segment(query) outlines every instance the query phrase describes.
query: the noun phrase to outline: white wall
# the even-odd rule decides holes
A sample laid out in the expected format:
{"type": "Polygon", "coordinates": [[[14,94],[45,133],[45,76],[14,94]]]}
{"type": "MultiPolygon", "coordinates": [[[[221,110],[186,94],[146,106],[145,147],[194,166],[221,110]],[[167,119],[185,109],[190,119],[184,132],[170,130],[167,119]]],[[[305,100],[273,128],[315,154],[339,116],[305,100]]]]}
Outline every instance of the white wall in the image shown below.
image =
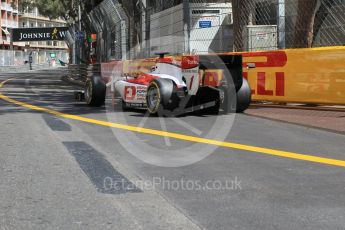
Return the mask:
{"type": "MultiPolygon", "coordinates": [[[[197,53],[222,52],[227,51],[232,51],[232,41],[233,37],[232,28],[232,7],[231,3],[210,3],[206,4],[196,3],[191,3],[190,6],[191,26],[190,37],[190,51],[197,53]]],[[[172,54],[180,54],[185,53],[188,49],[188,42],[187,29],[184,24],[183,4],[181,4],[176,6],[155,14],[151,15],[150,19],[151,41],[151,54],[158,51],[170,52],[172,54]]]]}

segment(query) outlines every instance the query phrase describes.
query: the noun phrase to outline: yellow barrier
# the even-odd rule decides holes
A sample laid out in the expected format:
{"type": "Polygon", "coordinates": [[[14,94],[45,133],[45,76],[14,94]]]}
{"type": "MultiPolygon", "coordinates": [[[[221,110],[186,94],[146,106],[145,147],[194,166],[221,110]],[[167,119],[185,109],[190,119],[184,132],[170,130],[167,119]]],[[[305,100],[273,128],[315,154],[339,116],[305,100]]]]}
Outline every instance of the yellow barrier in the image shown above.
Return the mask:
{"type": "MultiPolygon", "coordinates": [[[[244,77],[248,79],[252,89],[253,99],[255,101],[288,102],[319,104],[330,104],[345,105],[345,46],[341,47],[332,47],[301,49],[293,49],[273,51],[245,52],[240,52],[243,56],[243,67],[244,77]]],[[[135,74],[149,71],[151,67],[155,65],[156,58],[120,62],[102,63],[102,76],[111,75],[114,71],[118,71],[128,74],[135,74]]],[[[207,78],[205,83],[213,85],[213,75],[218,73],[210,70],[208,75],[213,74],[207,78]]],[[[177,61],[181,61],[181,57],[174,57],[177,61]]]]}
{"type": "Polygon", "coordinates": [[[345,105],[345,47],[328,47],[324,48],[297,49],[274,51],[250,52],[242,52],[243,57],[244,77],[248,79],[252,88],[253,98],[254,101],[291,102],[318,104],[332,104],[345,105]]]}

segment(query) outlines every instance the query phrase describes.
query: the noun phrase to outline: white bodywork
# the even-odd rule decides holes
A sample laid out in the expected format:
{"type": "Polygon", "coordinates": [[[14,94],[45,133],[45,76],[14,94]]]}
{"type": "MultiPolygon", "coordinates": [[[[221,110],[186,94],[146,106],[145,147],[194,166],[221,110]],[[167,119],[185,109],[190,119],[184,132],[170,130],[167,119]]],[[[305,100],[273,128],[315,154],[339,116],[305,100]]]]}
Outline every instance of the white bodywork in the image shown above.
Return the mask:
{"type": "MultiPolygon", "coordinates": [[[[195,95],[198,89],[199,85],[199,81],[198,66],[192,69],[182,70],[181,63],[159,63],[152,67],[152,71],[148,74],[154,77],[168,79],[172,80],[178,88],[187,88],[190,95],[195,95]]],[[[120,80],[113,79],[112,84],[112,91],[115,90],[116,95],[120,95],[123,101],[127,103],[132,107],[146,107],[146,98],[147,90],[148,86],[144,84],[140,84],[129,82],[128,79],[135,79],[133,78],[126,78],[124,77],[120,80]]]]}

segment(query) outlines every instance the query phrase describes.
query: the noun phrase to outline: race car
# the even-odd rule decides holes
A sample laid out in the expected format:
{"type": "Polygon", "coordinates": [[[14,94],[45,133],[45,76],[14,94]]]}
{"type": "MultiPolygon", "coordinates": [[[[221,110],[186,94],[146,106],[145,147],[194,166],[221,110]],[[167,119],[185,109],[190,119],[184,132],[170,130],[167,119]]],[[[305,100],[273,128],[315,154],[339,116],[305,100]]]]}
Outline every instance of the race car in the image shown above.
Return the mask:
{"type": "Polygon", "coordinates": [[[221,110],[226,113],[233,112],[242,112],[249,107],[251,99],[251,91],[247,81],[242,76],[242,57],[239,55],[202,55],[172,56],[166,56],[168,53],[160,53],[158,58],[152,59],[129,61],[122,63],[116,62],[117,71],[113,71],[111,79],[104,76],[99,80],[91,79],[87,81],[85,92],[85,97],[88,104],[99,105],[104,102],[105,94],[104,86],[99,86],[103,82],[112,89],[113,93],[121,98],[123,109],[136,108],[146,109],[151,114],[166,116],[180,114],[188,112],[199,111],[217,113],[221,110]]]}

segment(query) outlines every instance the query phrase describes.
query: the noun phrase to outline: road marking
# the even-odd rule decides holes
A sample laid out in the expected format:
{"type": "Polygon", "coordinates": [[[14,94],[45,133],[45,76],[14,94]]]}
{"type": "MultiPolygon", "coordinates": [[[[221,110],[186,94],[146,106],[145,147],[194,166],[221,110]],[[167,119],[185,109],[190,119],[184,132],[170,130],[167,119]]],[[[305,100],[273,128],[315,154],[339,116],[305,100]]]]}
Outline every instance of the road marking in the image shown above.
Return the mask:
{"type": "MultiPolygon", "coordinates": [[[[43,112],[68,119],[109,127],[124,130],[145,134],[157,136],[165,137],[197,143],[199,143],[240,150],[269,155],[311,162],[341,167],[345,167],[345,160],[340,160],[309,155],[298,153],[291,152],[272,149],[253,146],[229,142],[224,142],[216,140],[203,138],[181,134],[145,128],[135,126],[125,125],[119,123],[115,123],[74,115],[62,113],[51,109],[46,108],[33,105],[19,101],[13,99],[0,93],[0,99],[19,106],[33,110],[43,112]]],[[[0,84],[0,89],[5,84],[14,79],[8,79],[0,84]]]]}

